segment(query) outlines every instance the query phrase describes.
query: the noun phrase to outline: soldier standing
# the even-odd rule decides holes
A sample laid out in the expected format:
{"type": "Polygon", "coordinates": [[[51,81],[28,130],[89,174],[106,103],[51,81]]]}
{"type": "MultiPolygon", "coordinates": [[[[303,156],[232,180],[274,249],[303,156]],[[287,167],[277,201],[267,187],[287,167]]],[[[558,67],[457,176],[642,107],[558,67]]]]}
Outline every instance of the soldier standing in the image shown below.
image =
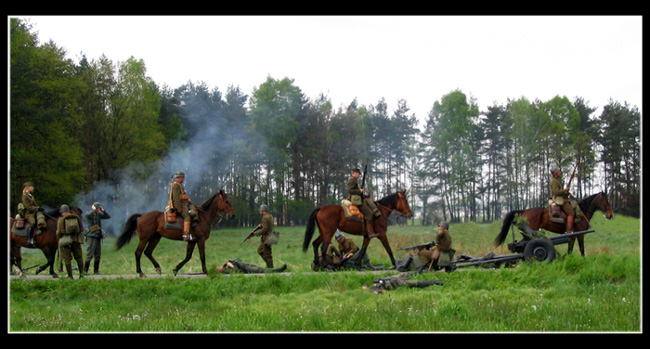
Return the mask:
{"type": "Polygon", "coordinates": [[[34,245],[34,232],[37,227],[41,229],[45,228],[46,224],[45,219],[41,212],[40,213],[40,208],[37,204],[33,196],[34,186],[32,182],[26,182],[23,187],[22,198],[22,203],[25,209],[24,218],[26,218],[29,224],[27,232],[27,245],[34,245]]]}
{"type": "Polygon", "coordinates": [[[101,220],[111,218],[110,214],[103,208],[99,202],[96,202],[91,206],[92,210],[85,215],[88,225],[86,236],[88,243],[84,268],[84,274],[88,276],[88,272],[91,260],[94,258],[94,274],[100,274],[99,269],[101,254],[101,244],[105,234],[101,226],[101,220]]]}
{"type": "Polygon", "coordinates": [[[69,278],[73,279],[72,272],[72,266],[71,262],[73,255],[77,263],[80,275],[80,278],[83,278],[83,262],[82,249],[81,245],[84,241],[83,235],[81,231],[82,221],[76,214],[71,214],[68,205],[61,205],[60,210],[62,216],[58,219],[57,226],[56,235],[59,241],[61,256],[65,263],[65,265],[69,278]]]}
{"type": "Polygon", "coordinates": [[[567,215],[566,230],[567,234],[573,232],[573,224],[575,216],[575,211],[574,211],[569,198],[570,193],[569,191],[569,187],[563,188],[563,186],[561,178],[562,172],[559,167],[554,167],[551,171],[553,177],[550,183],[552,198],[556,205],[560,206],[567,215]]]}
{"type": "Polygon", "coordinates": [[[363,213],[366,226],[366,231],[369,238],[379,236],[374,231],[373,224],[375,216],[379,217],[381,213],[372,200],[366,199],[364,197],[364,188],[360,188],[358,182],[361,172],[359,168],[353,168],[351,176],[348,180],[347,186],[350,197],[351,204],[358,206],[360,211],[363,213]]]}
{"type": "Polygon", "coordinates": [[[273,268],[273,264],[272,249],[270,245],[266,243],[268,238],[267,235],[272,233],[274,229],[274,220],[272,215],[268,211],[268,205],[262,204],[259,209],[259,213],[262,215],[261,222],[258,226],[258,229],[254,232],[254,236],[261,236],[261,242],[257,250],[257,252],[266,263],[267,268],[273,268]]]}
{"type": "Polygon", "coordinates": [[[169,206],[183,217],[183,241],[191,241],[192,237],[190,234],[190,230],[192,219],[189,212],[191,201],[185,191],[183,183],[185,178],[185,175],[183,171],[178,171],[175,175],[170,190],[170,201],[169,206]]]}

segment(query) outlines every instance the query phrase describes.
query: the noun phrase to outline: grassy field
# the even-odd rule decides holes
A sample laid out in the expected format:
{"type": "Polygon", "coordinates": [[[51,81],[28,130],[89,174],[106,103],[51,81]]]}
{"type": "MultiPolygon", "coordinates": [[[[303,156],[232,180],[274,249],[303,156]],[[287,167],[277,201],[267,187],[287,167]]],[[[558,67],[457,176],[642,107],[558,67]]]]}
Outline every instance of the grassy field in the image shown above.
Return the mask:
{"type": "MultiPolygon", "coordinates": [[[[302,253],[303,227],[277,227],[281,234],[280,243],[274,247],[275,267],[285,264],[293,275],[219,275],[215,268],[229,259],[239,258],[246,262],[264,265],[256,250],[260,239],[239,244],[251,229],[234,228],[214,230],[207,244],[208,277],[184,278],[175,277],[62,280],[10,280],[8,303],[9,332],[463,332],[641,332],[641,263],[640,220],[619,216],[608,222],[598,213],[591,222],[596,232],[586,235],[586,257],[582,259],[576,246],[572,255],[566,255],[566,245],[558,245],[558,258],[550,264],[519,264],[515,267],[496,270],[469,268],[450,273],[423,273],[413,279],[442,281],[445,285],[422,288],[401,288],[378,295],[362,289],[377,277],[396,273],[388,270],[379,275],[354,271],[313,273],[310,268],[313,252],[302,253]]],[[[450,230],[458,254],[482,256],[491,251],[501,254],[509,254],[506,247],[492,248],[492,241],[500,229],[500,221],[490,224],[463,223],[451,225],[450,230]]],[[[114,237],[104,241],[101,272],[105,274],[135,274],[134,253],[138,238],[119,251],[114,250],[114,237]]],[[[397,259],[407,256],[398,248],[431,241],[434,228],[417,226],[389,226],[389,238],[397,259]]],[[[163,239],[153,254],[168,275],[185,254],[185,243],[163,239]]],[[[368,251],[372,264],[390,265],[390,260],[378,240],[372,239],[368,251]]],[[[44,259],[40,251],[23,249],[23,266],[42,263],[44,259]]],[[[195,273],[201,270],[197,249],[194,256],[180,273],[195,273]]],[[[143,255],[142,266],[146,274],[155,274],[153,265],[143,255]]],[[[359,245],[363,239],[354,237],[359,245]]]]}

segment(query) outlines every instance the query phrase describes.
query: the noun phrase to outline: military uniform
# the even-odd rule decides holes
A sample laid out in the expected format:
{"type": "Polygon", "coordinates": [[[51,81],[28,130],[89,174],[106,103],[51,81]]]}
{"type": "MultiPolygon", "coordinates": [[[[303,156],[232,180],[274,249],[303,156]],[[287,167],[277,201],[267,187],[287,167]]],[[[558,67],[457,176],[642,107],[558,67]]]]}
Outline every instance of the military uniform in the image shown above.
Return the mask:
{"type": "Polygon", "coordinates": [[[37,204],[29,188],[31,187],[33,190],[33,182],[25,182],[23,188],[23,194],[21,200],[25,210],[24,217],[28,221],[29,225],[27,235],[28,233],[28,239],[27,243],[31,245],[34,241],[33,242],[34,233],[37,227],[43,229],[46,227],[46,223],[45,218],[41,212],[40,213],[40,208],[37,204]]]}
{"type": "Polygon", "coordinates": [[[219,272],[227,274],[236,273],[253,274],[257,274],[267,272],[283,272],[286,268],[286,264],[280,268],[267,270],[262,267],[256,265],[243,262],[238,259],[230,260],[221,267],[219,267],[219,272]]]}
{"type": "Polygon", "coordinates": [[[364,289],[368,289],[372,291],[377,294],[385,291],[386,290],[391,290],[401,286],[414,287],[425,287],[433,285],[443,285],[443,283],[437,280],[409,280],[412,276],[418,274],[416,273],[405,272],[399,274],[380,278],[373,281],[373,286],[369,287],[364,287],[364,289]]]}
{"type": "Polygon", "coordinates": [[[257,250],[257,252],[265,262],[268,268],[273,268],[273,263],[272,250],[270,245],[266,243],[267,239],[267,235],[272,233],[274,229],[274,223],[273,216],[267,212],[268,208],[266,205],[261,205],[260,210],[265,212],[262,215],[261,225],[259,225],[260,229],[254,232],[254,236],[261,236],[261,242],[257,250]]]}
{"type": "MultiPolygon", "coordinates": [[[[372,237],[377,236],[374,232],[373,224],[375,215],[377,216],[382,215],[372,200],[362,198],[364,194],[362,191],[355,176],[351,176],[348,180],[347,187],[351,203],[359,207],[359,209],[363,214],[366,225],[366,230],[369,236],[372,237]]],[[[361,173],[358,168],[354,168],[353,172],[361,173]]]]}
{"type": "Polygon", "coordinates": [[[424,266],[431,265],[435,270],[448,265],[451,261],[455,252],[451,247],[452,243],[452,239],[448,230],[449,224],[443,220],[439,225],[438,231],[434,240],[436,244],[431,250],[423,249],[418,252],[418,257],[424,266]]]}
{"type": "MultiPolygon", "coordinates": [[[[335,237],[338,243],[338,249],[341,253],[342,259],[342,267],[351,267],[355,265],[359,258],[361,251],[352,238],[346,238],[340,233],[338,231],[335,237]]],[[[368,255],[365,253],[362,260],[362,265],[366,266],[371,267],[368,255]]]]}
{"type": "Polygon", "coordinates": [[[569,197],[570,193],[568,189],[564,188],[561,178],[561,170],[556,167],[551,170],[553,177],[550,183],[550,187],[552,195],[552,199],[555,204],[561,207],[567,216],[566,229],[567,232],[573,232],[573,224],[575,216],[575,212],[572,205],[571,201],[569,197]]]}
{"type": "Polygon", "coordinates": [[[88,244],[86,254],[86,258],[84,266],[84,271],[87,276],[91,260],[94,258],[94,273],[99,275],[99,268],[101,256],[101,244],[104,237],[104,233],[101,227],[101,220],[111,218],[110,214],[102,208],[99,202],[95,202],[92,206],[96,207],[85,215],[88,227],[86,234],[88,244]]]}
{"type": "Polygon", "coordinates": [[[188,241],[193,240],[190,234],[190,229],[192,221],[192,218],[190,214],[191,207],[189,196],[187,195],[182,182],[177,180],[179,178],[185,178],[184,172],[178,171],[174,177],[175,179],[172,183],[170,190],[170,201],[169,206],[184,218],[183,227],[183,240],[188,241]]]}
{"type": "Polygon", "coordinates": [[[60,209],[62,216],[58,219],[57,224],[56,235],[59,240],[59,244],[61,257],[64,262],[69,278],[73,278],[72,273],[72,267],[71,263],[72,257],[76,260],[80,274],[81,279],[83,276],[83,260],[81,244],[84,244],[84,238],[81,231],[75,232],[71,232],[69,228],[71,224],[67,221],[71,219],[77,221],[77,225],[80,229],[82,225],[81,219],[75,214],[71,214],[67,205],[62,205],[60,209]]]}

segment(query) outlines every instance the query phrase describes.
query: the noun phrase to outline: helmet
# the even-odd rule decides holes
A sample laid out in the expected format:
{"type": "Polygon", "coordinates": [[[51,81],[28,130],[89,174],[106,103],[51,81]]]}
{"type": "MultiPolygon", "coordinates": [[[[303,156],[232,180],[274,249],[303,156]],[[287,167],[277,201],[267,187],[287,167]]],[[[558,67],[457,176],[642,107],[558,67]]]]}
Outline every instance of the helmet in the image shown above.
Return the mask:
{"type": "Polygon", "coordinates": [[[441,221],[438,226],[440,227],[444,227],[446,229],[450,228],[449,227],[449,223],[445,221],[441,221]]]}
{"type": "Polygon", "coordinates": [[[179,170],[175,175],[175,178],[183,178],[185,177],[185,173],[184,172],[179,170]]]}
{"type": "Polygon", "coordinates": [[[555,167],[551,168],[551,174],[554,175],[559,171],[560,171],[562,170],[558,167],[555,167]]]}
{"type": "Polygon", "coordinates": [[[94,202],[96,203],[93,203],[93,205],[96,209],[97,208],[101,207],[101,204],[98,202],[94,202]]]}
{"type": "Polygon", "coordinates": [[[352,169],[353,174],[354,172],[361,173],[361,170],[360,169],[355,167],[355,168],[352,169]]]}
{"type": "Polygon", "coordinates": [[[263,211],[268,212],[268,206],[264,204],[262,204],[261,206],[260,204],[259,211],[263,211]]]}
{"type": "Polygon", "coordinates": [[[70,210],[68,206],[69,205],[63,204],[62,204],[59,211],[60,213],[69,212],[70,210]]]}
{"type": "Polygon", "coordinates": [[[338,229],[335,234],[335,240],[337,240],[337,241],[342,238],[344,238],[344,236],[338,229]]]}

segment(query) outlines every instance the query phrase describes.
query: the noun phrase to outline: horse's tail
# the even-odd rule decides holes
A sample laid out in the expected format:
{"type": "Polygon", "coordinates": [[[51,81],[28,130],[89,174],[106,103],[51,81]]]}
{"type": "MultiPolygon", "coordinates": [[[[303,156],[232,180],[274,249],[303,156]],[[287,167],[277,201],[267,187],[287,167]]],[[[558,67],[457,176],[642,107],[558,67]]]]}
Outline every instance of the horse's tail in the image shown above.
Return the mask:
{"type": "Polygon", "coordinates": [[[125,245],[129,243],[133,235],[133,233],[137,226],[137,219],[143,214],[137,213],[130,216],[125,223],[121,233],[118,237],[116,243],[116,250],[118,250],[125,245]]]}
{"type": "Polygon", "coordinates": [[[497,236],[494,241],[494,247],[501,245],[505,240],[508,234],[511,225],[512,225],[516,215],[524,212],[524,210],[513,210],[506,214],[500,232],[497,236]]]}
{"type": "Polygon", "coordinates": [[[303,243],[303,252],[306,252],[308,248],[312,238],[315,228],[316,214],[320,211],[320,207],[319,207],[317,208],[316,208],[311,212],[308,220],[303,243]]]}

